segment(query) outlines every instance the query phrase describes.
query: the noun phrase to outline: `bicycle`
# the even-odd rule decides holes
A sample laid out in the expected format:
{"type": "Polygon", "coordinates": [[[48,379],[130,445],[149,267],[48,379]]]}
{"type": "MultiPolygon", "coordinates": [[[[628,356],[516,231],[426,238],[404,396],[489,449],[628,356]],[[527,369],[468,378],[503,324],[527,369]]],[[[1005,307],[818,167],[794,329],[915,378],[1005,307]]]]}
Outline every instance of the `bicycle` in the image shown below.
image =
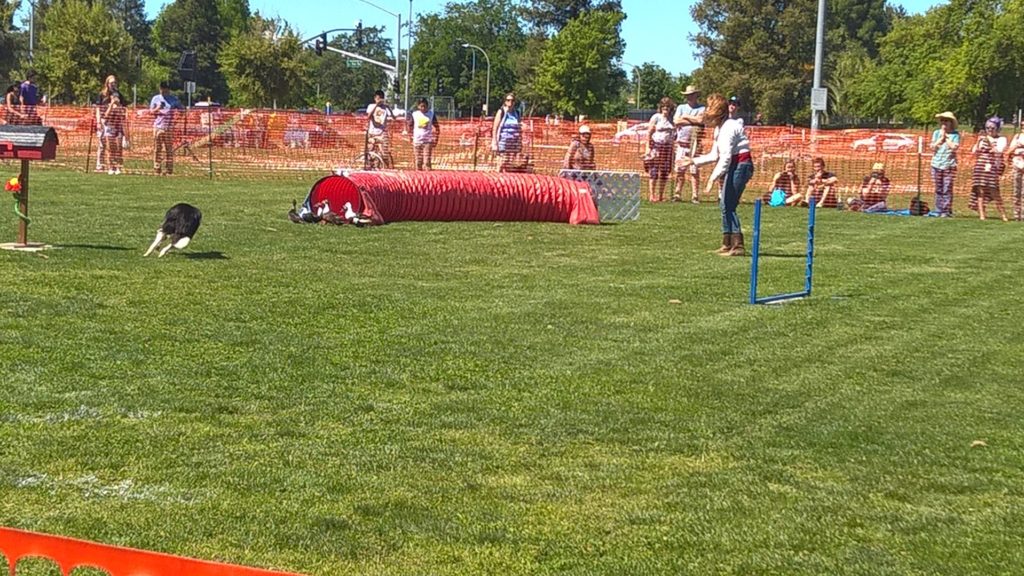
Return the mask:
{"type": "Polygon", "coordinates": [[[358,155],[355,160],[355,166],[361,166],[363,170],[370,170],[372,171],[392,168],[393,164],[390,160],[390,154],[385,151],[384,140],[378,137],[369,137],[367,141],[367,147],[366,151],[358,155]]]}

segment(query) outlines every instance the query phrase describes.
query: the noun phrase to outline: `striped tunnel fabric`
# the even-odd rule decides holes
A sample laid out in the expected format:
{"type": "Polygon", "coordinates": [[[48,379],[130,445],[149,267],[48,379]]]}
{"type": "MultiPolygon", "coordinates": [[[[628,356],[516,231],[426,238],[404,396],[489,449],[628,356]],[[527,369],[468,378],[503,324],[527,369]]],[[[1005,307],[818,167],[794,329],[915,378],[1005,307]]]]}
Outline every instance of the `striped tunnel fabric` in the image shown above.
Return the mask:
{"type": "Polygon", "coordinates": [[[373,171],[329,176],[318,181],[310,192],[309,203],[314,204],[326,199],[332,211],[342,215],[345,201],[378,224],[402,221],[544,221],[577,224],[598,224],[599,216],[588,184],[552,176],[532,174],[439,171],[424,172],[373,171]]]}

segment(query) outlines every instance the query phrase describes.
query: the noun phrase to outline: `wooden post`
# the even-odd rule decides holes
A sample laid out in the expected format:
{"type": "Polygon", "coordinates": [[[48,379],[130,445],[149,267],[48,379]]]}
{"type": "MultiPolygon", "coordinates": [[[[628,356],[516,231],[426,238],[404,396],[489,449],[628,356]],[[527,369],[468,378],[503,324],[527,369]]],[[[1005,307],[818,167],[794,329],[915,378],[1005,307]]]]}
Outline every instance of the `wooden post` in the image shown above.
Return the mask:
{"type": "Polygon", "coordinates": [[[29,215],[28,203],[29,189],[29,160],[21,159],[21,172],[19,178],[21,189],[17,197],[18,203],[18,210],[25,218],[19,218],[17,241],[18,244],[25,245],[29,244],[27,235],[29,223],[27,219],[29,215]]]}

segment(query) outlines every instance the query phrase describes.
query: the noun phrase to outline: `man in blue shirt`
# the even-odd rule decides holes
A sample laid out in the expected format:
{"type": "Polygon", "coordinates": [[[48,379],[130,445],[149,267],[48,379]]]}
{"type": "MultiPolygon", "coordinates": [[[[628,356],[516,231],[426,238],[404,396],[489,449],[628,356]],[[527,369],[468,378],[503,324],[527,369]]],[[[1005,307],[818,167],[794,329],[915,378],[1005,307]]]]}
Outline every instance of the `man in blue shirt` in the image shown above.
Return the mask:
{"type": "Polygon", "coordinates": [[[156,175],[163,173],[169,175],[173,173],[173,156],[174,152],[173,141],[173,126],[174,110],[183,108],[177,98],[170,93],[168,82],[163,81],[159,83],[160,92],[151,99],[149,110],[154,119],[153,123],[155,147],[154,168],[156,175]]]}
{"type": "Polygon", "coordinates": [[[29,70],[26,76],[26,80],[19,86],[19,99],[21,107],[21,112],[24,116],[24,122],[27,124],[41,124],[41,119],[38,115],[36,109],[39,100],[38,93],[38,88],[34,82],[36,75],[35,70],[29,70]]]}

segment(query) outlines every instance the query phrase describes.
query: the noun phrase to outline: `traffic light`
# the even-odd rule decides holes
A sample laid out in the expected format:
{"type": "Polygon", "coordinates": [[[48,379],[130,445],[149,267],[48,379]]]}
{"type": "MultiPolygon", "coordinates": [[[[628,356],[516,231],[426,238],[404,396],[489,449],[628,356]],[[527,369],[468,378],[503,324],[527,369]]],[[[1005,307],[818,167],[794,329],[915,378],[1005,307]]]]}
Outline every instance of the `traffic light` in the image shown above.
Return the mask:
{"type": "Polygon", "coordinates": [[[395,96],[397,100],[397,96],[399,93],[399,79],[396,74],[396,76],[393,80],[393,91],[395,95],[395,96]]]}
{"type": "Polygon", "coordinates": [[[362,34],[362,21],[358,20],[356,23],[355,34],[355,40],[357,48],[362,48],[363,43],[362,34]]]}
{"type": "Polygon", "coordinates": [[[322,56],[323,52],[327,45],[327,37],[326,33],[322,33],[315,41],[314,49],[317,56],[322,56]]]}

